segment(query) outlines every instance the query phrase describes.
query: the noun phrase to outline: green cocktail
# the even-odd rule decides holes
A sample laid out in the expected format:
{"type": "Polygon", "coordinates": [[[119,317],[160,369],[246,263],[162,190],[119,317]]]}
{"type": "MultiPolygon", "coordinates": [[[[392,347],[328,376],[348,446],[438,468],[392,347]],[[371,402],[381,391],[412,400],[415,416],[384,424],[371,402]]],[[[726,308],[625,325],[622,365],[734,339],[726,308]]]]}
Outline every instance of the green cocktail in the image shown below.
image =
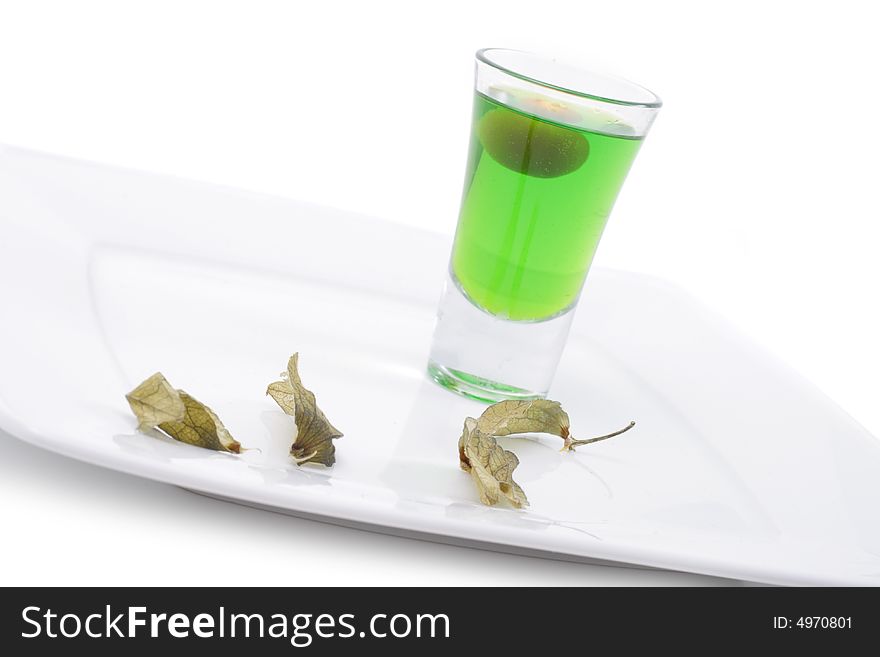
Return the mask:
{"type": "Polygon", "coordinates": [[[522,52],[490,48],[477,53],[474,106],[468,163],[459,219],[449,267],[449,278],[440,304],[427,370],[432,380],[460,394],[481,400],[532,399],[547,395],[570,328],[580,293],[614,202],[661,104],[654,93],[626,81],[588,72],[522,52]]]}
{"type": "MultiPolygon", "coordinates": [[[[641,143],[641,138],[624,135],[626,129],[610,115],[590,118],[599,126],[605,117],[617,134],[606,134],[570,127],[518,111],[476,92],[472,133],[473,137],[457,233],[452,254],[452,275],[473,303],[492,314],[512,320],[541,320],[560,314],[576,302],[616,197],[641,143]]],[[[532,103],[546,115],[573,116],[576,110],[536,97],[532,103]]]]}

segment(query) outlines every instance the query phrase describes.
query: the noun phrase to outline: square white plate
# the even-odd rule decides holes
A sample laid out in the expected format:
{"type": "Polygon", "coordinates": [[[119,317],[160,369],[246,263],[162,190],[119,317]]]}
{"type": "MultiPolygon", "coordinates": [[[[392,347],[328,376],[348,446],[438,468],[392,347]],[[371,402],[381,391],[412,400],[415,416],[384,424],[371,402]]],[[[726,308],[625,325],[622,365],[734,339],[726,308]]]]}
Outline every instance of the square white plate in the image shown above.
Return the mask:
{"type": "Polygon", "coordinates": [[[533,505],[527,510],[482,506],[469,476],[458,469],[457,442],[465,415],[477,416],[484,406],[446,392],[427,380],[424,368],[449,246],[444,237],[338,211],[239,191],[0,148],[0,427],[24,440],[79,459],[247,504],[395,533],[587,560],[610,560],[769,583],[877,585],[880,581],[880,443],[815,389],[678,289],[651,277],[601,270],[592,272],[551,395],[568,409],[576,436],[599,435],[636,419],[638,427],[622,437],[561,455],[560,441],[540,436],[501,439],[521,457],[516,476],[533,505]],[[156,370],[212,407],[243,446],[260,448],[236,457],[137,433],[123,394],[156,370]],[[303,380],[344,437],[337,442],[338,463],[331,469],[296,466],[286,457],[294,427],[263,392],[298,350],[303,380]]]}

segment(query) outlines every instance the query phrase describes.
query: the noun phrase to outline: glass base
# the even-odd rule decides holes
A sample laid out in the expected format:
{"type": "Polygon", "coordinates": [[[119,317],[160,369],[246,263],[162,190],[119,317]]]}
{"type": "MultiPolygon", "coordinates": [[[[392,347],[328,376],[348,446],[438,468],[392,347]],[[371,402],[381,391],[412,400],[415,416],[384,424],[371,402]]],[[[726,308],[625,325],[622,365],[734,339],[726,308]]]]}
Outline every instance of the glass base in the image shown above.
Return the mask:
{"type": "Polygon", "coordinates": [[[543,394],[537,393],[492,381],[463,372],[447,368],[433,361],[429,361],[427,371],[432,380],[448,390],[469,398],[492,403],[512,399],[527,400],[545,398],[543,394]]]}
{"type": "Polygon", "coordinates": [[[427,374],[436,382],[447,389],[470,398],[492,402],[510,399],[538,399],[546,396],[556,370],[574,314],[572,309],[543,321],[514,321],[493,315],[475,305],[462,291],[451,273],[439,306],[427,374]]]}

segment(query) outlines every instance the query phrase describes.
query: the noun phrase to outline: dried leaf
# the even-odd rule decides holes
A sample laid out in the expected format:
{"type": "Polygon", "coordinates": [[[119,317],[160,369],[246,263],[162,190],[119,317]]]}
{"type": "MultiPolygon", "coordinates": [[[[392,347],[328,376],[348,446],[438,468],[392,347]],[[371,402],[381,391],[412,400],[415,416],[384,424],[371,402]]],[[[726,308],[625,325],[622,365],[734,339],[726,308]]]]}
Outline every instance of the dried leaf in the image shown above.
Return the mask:
{"type": "Polygon", "coordinates": [[[478,489],[481,501],[488,505],[494,505],[503,497],[507,499],[513,507],[520,508],[528,506],[528,500],[523,490],[512,478],[513,472],[520,462],[515,454],[502,448],[493,436],[481,432],[477,426],[478,422],[472,418],[466,418],[462,435],[459,442],[460,465],[463,470],[470,473],[478,489]]]}
{"type": "Polygon", "coordinates": [[[161,373],[155,373],[125,396],[138,420],[140,430],[157,428],[176,440],[196,446],[214,450],[240,453],[241,445],[231,435],[213,411],[183,391],[174,389],[161,373]]]}
{"type": "Polygon", "coordinates": [[[569,436],[570,418],[557,401],[540,399],[538,400],[509,400],[496,403],[488,407],[479,418],[477,428],[484,433],[495,436],[529,433],[546,433],[565,438],[569,436]]]}
{"type": "Polygon", "coordinates": [[[335,463],[335,447],[332,441],[344,435],[330,423],[322,411],[317,407],[315,395],[303,386],[298,371],[298,353],[294,353],[289,359],[287,371],[283,376],[282,380],[269,385],[267,392],[278,404],[285,413],[294,417],[297,430],[296,439],[289,452],[297,464],[318,463],[329,467],[335,463]]]}
{"type": "Polygon", "coordinates": [[[185,406],[178,393],[169,383],[161,373],[156,372],[125,396],[138,421],[138,429],[153,428],[164,422],[180,419],[185,414],[185,406]]]}
{"type": "Polygon", "coordinates": [[[227,431],[217,416],[210,408],[199,402],[182,390],[178,390],[179,395],[185,406],[185,413],[180,419],[159,424],[158,428],[173,438],[185,443],[213,450],[240,453],[242,447],[227,431]]]}
{"type": "Polygon", "coordinates": [[[561,437],[564,443],[561,451],[573,451],[576,447],[604,440],[622,434],[635,426],[635,421],[620,430],[605,435],[583,440],[576,440],[570,434],[570,422],[568,414],[563,410],[559,402],[543,399],[538,400],[506,400],[489,406],[483,413],[477,423],[477,429],[492,436],[501,436],[526,433],[544,433],[561,437]]]}

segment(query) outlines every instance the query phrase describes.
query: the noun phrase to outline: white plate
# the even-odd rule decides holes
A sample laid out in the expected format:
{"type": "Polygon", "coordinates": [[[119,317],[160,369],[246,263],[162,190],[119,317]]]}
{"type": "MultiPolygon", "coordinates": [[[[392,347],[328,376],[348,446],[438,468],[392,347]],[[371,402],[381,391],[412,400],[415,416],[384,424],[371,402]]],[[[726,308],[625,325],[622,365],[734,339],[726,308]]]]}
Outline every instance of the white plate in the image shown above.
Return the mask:
{"type": "Polygon", "coordinates": [[[86,461],[241,502],[390,532],[582,559],[600,559],[780,584],[879,584],[880,580],[880,443],[806,381],[790,372],[680,290],[650,277],[602,270],[592,272],[551,396],[568,407],[575,435],[592,436],[638,421],[630,434],[565,455],[551,438],[503,438],[522,460],[515,476],[533,503],[527,511],[481,506],[469,476],[459,470],[456,445],[464,416],[480,414],[483,405],[454,396],[428,381],[423,372],[450,241],[444,237],[324,208],[233,190],[0,148],[0,428],[34,444],[86,461]],[[260,448],[236,458],[137,433],[123,394],[156,369],[213,407],[243,445],[260,448]],[[299,468],[286,459],[293,425],[263,393],[295,350],[301,353],[301,374],[334,424],[344,431],[334,469],[299,468]]]}

